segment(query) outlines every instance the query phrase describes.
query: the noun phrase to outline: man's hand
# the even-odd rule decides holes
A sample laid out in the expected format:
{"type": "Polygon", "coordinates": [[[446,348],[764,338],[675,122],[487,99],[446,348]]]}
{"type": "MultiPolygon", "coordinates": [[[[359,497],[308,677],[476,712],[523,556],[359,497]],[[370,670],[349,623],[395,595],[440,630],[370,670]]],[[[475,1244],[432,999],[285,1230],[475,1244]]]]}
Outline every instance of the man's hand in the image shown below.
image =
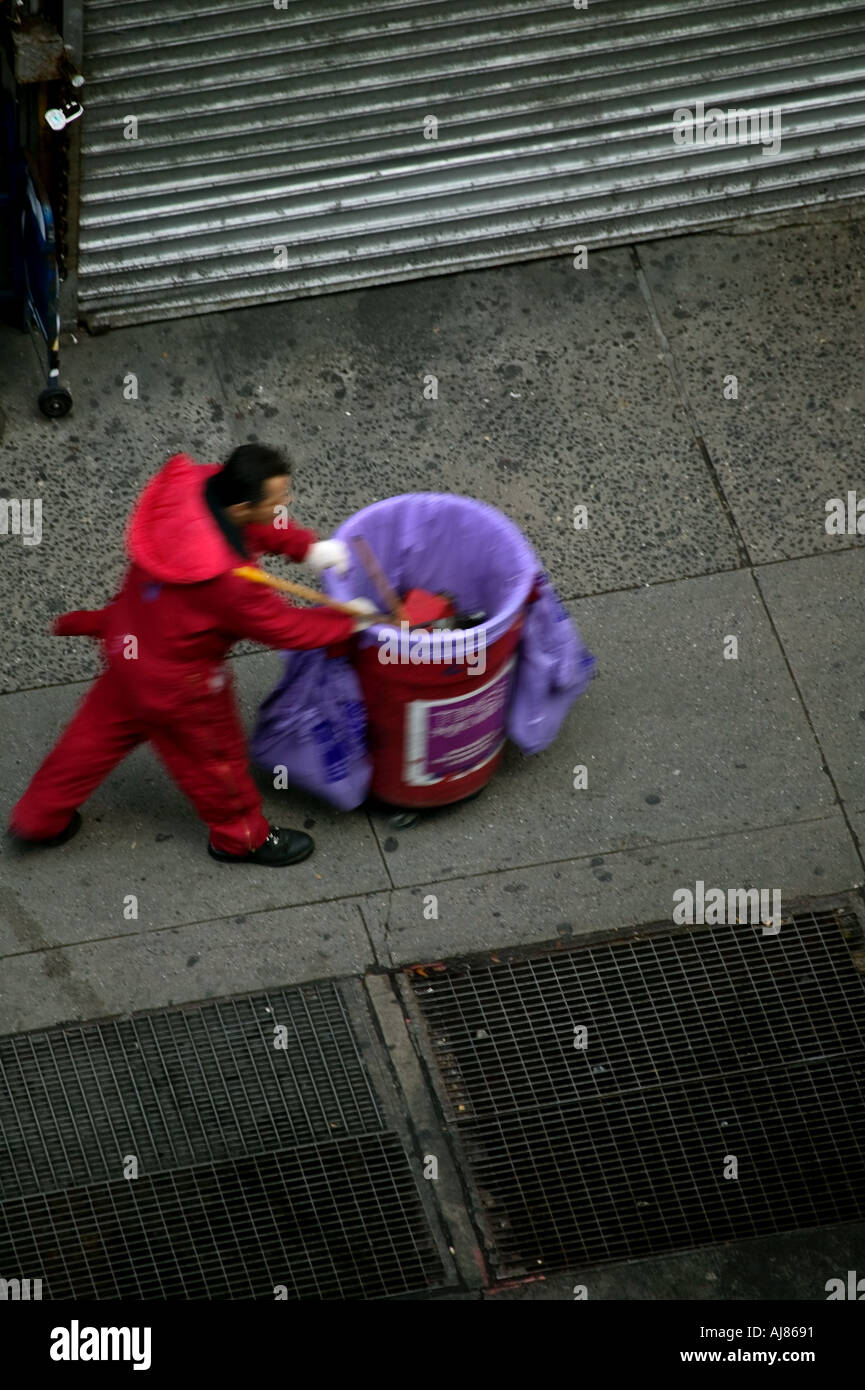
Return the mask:
{"type": "Polygon", "coordinates": [[[342,541],[332,539],[312,544],[304,557],[304,563],[308,564],[317,572],[333,567],[339,575],[343,576],[347,573],[351,563],[351,556],[348,546],[342,541]]]}
{"type": "Polygon", "coordinates": [[[358,619],[355,624],[354,631],[359,632],[370,626],[375,622],[386,621],[386,615],[382,614],[375,603],[368,599],[361,597],[348,601],[346,606],[358,614],[358,619]]]}

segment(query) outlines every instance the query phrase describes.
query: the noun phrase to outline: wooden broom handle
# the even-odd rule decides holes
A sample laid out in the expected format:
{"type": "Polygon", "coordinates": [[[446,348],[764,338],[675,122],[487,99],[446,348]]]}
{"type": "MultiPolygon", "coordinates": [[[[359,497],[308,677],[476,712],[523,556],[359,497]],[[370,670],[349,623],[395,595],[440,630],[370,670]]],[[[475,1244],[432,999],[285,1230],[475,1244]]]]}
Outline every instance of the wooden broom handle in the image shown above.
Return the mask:
{"type": "Polygon", "coordinates": [[[398,595],[392,588],[371,548],[363,536],[355,534],[350,537],[352,544],[379,596],[388,606],[389,615],[392,621],[398,624],[403,620],[403,605],[398,595]]]}
{"type": "Polygon", "coordinates": [[[231,571],[238,576],[294,596],[307,599],[357,619],[361,615],[349,605],[333,599],[313,588],[277,577],[259,568],[251,566],[242,566],[231,571]]]}

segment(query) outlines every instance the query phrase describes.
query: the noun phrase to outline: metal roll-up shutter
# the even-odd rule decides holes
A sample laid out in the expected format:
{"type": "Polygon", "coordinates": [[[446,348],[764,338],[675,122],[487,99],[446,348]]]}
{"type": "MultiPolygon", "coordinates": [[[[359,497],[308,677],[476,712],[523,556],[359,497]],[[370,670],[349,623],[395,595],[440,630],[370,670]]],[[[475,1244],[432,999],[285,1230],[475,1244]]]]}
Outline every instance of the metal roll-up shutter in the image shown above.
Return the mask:
{"type": "Polygon", "coordinates": [[[766,212],[865,194],[865,5],[851,0],[589,0],[587,8],[527,0],[368,3],[235,0],[84,0],[86,90],[80,210],[79,314],[92,326],[144,321],[561,252],[578,241],[592,246],[705,226],[746,213],[766,212]],[[674,145],[671,113],[700,101],[723,109],[778,108],[782,124],[781,149],[767,158],[760,144],[674,145]],[[427,117],[438,121],[437,139],[424,138],[427,117]]]}

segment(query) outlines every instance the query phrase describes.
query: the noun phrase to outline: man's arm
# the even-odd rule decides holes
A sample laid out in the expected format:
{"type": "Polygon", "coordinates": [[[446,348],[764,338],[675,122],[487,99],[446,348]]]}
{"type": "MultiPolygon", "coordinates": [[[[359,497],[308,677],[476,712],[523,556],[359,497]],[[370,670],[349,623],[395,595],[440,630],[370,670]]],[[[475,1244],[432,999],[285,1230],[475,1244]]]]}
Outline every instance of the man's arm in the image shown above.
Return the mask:
{"type": "Polygon", "coordinates": [[[289,605],[271,590],[239,577],[227,575],[220,582],[219,603],[222,614],[221,629],[237,639],[246,638],[274,648],[307,650],[339,643],[348,639],[357,628],[358,620],[331,609],[321,608],[300,608],[289,605]]]}
{"type": "Polygon", "coordinates": [[[107,607],[99,610],[73,610],[57,616],[51,624],[51,630],[54,635],[63,636],[74,636],[85,635],[100,638],[104,635],[107,613],[107,607]]]}
{"type": "Polygon", "coordinates": [[[304,529],[290,521],[283,525],[253,523],[244,527],[244,540],[251,554],[282,554],[295,561],[303,561],[310,547],[318,541],[318,535],[314,530],[304,529]]]}
{"type": "Polygon", "coordinates": [[[319,541],[315,531],[298,527],[293,523],[283,526],[251,524],[245,528],[244,538],[247,548],[257,556],[263,553],[276,553],[283,554],[294,560],[308,563],[317,573],[332,566],[341,574],[346,574],[350,564],[350,556],[348,548],[344,542],[334,539],[319,541]]]}

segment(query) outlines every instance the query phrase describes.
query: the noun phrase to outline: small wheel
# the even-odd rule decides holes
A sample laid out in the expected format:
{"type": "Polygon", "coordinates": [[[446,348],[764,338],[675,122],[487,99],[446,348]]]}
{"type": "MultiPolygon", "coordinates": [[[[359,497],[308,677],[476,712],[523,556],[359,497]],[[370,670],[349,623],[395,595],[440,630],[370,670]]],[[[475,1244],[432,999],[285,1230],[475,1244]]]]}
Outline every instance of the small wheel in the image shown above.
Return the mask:
{"type": "Polygon", "coordinates": [[[72,407],[73,401],[72,396],[67,388],[60,386],[47,386],[40,394],[38,400],[39,408],[43,415],[49,418],[59,418],[68,414],[72,407]]]}
{"type": "Polygon", "coordinates": [[[420,812],[415,810],[405,810],[397,812],[391,816],[388,822],[389,829],[406,829],[411,828],[419,822],[420,818],[420,812]]]}

